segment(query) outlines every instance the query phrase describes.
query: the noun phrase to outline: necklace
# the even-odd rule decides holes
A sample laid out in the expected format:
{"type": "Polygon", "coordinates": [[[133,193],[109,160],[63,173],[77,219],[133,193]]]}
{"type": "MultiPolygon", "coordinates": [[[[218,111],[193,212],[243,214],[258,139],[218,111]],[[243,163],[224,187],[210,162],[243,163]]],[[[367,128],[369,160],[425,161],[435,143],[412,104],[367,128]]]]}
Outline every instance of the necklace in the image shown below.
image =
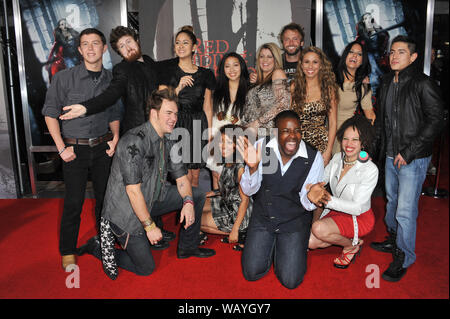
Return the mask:
{"type": "Polygon", "coordinates": [[[344,165],[354,165],[357,161],[357,159],[356,159],[353,161],[346,161],[345,156],[343,160],[344,161],[344,165]]]}

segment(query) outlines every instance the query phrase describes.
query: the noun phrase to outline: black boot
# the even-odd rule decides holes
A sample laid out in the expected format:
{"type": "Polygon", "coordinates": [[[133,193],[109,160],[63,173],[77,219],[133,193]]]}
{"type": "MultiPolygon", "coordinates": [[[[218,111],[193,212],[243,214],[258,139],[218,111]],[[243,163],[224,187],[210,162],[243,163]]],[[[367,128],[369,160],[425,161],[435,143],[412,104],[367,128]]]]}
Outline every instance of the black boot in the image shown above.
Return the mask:
{"type": "Polygon", "coordinates": [[[392,253],[396,244],[396,233],[394,232],[388,232],[389,234],[390,235],[386,236],[386,240],[382,242],[371,242],[370,247],[376,250],[381,252],[392,253]]]}
{"type": "Polygon", "coordinates": [[[94,253],[95,251],[100,249],[100,240],[98,236],[93,236],[95,237],[90,238],[85,244],[78,248],[77,249],[77,255],[80,256],[86,253],[88,253],[92,255],[96,255],[94,253]]]}
{"type": "Polygon", "coordinates": [[[405,254],[400,248],[396,247],[395,247],[392,253],[393,257],[393,261],[390,265],[388,269],[382,274],[382,278],[387,281],[393,282],[397,282],[398,281],[406,274],[407,268],[403,268],[403,263],[405,258],[405,254]]]}

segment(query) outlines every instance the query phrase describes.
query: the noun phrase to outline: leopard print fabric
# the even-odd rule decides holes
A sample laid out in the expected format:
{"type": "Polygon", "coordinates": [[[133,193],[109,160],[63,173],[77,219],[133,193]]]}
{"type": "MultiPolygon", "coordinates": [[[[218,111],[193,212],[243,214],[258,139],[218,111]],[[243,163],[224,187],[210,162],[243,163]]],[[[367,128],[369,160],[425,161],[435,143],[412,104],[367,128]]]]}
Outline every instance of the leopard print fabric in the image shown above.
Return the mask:
{"type": "Polygon", "coordinates": [[[107,275],[107,276],[113,280],[117,279],[118,273],[118,267],[115,258],[114,248],[115,238],[113,233],[111,229],[109,221],[101,217],[100,232],[101,242],[102,262],[104,271],[107,275]]]}
{"type": "Polygon", "coordinates": [[[326,106],[320,99],[319,101],[308,102],[304,104],[303,109],[300,109],[297,105],[293,105],[293,110],[299,114],[301,122],[302,135],[302,139],[306,142],[313,146],[322,153],[326,150],[328,141],[328,130],[326,126],[327,115],[327,111],[326,106]]]}

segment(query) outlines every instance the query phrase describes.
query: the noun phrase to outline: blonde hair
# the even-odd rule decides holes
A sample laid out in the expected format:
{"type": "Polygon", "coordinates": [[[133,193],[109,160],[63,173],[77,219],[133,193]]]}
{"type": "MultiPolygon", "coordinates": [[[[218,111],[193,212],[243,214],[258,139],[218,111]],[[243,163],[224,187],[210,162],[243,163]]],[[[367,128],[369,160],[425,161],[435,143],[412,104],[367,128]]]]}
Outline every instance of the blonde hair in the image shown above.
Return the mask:
{"type": "Polygon", "coordinates": [[[318,55],[320,60],[320,65],[318,77],[318,81],[320,86],[321,99],[326,106],[328,112],[329,111],[331,102],[334,98],[337,104],[338,94],[338,87],[331,63],[323,51],[319,48],[311,46],[309,48],[303,49],[298,63],[294,79],[293,78],[294,90],[292,96],[292,107],[301,115],[306,99],[306,79],[301,65],[304,57],[307,53],[312,52],[318,55]]]}
{"type": "Polygon", "coordinates": [[[260,46],[257,51],[256,54],[256,69],[257,77],[256,84],[258,85],[265,84],[271,82],[273,72],[277,69],[283,69],[282,55],[281,50],[278,45],[272,42],[268,43],[266,43],[260,46]],[[274,68],[264,80],[263,76],[263,73],[260,66],[260,54],[263,49],[269,49],[272,54],[274,58],[274,68]]]}

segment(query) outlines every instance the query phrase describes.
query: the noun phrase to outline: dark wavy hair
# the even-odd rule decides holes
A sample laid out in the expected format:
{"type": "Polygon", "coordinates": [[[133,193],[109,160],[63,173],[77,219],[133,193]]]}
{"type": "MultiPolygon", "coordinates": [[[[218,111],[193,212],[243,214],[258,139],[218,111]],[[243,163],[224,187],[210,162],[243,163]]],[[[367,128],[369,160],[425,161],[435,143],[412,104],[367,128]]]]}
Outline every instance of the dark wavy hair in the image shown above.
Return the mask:
{"type": "Polygon", "coordinates": [[[117,44],[117,43],[121,37],[125,36],[132,36],[135,41],[139,41],[139,39],[138,35],[134,29],[122,26],[117,26],[116,28],[112,29],[110,35],[109,39],[110,45],[117,54],[121,55],[118,49],[117,44]]]}
{"type": "Polygon", "coordinates": [[[225,63],[228,58],[231,57],[238,59],[240,66],[240,74],[239,85],[234,103],[233,102],[232,112],[241,117],[245,103],[247,93],[249,89],[249,73],[244,59],[238,54],[234,52],[230,52],[223,56],[220,62],[218,71],[216,88],[213,94],[213,114],[215,115],[221,111],[225,111],[222,107],[227,107],[231,102],[229,87],[229,80],[225,74],[225,63]]]}
{"type": "Polygon", "coordinates": [[[367,51],[365,47],[361,42],[357,41],[353,41],[346,46],[342,54],[336,69],[336,80],[341,90],[344,90],[343,86],[345,79],[350,77],[350,74],[348,70],[346,65],[346,61],[347,57],[350,52],[353,45],[357,44],[361,46],[362,52],[362,63],[355,72],[355,76],[354,80],[355,84],[355,91],[357,99],[355,102],[357,107],[361,107],[361,101],[364,96],[369,93],[370,85],[368,84],[364,84],[363,81],[371,72],[371,68],[369,60],[367,51]]]}
{"type": "Polygon", "coordinates": [[[344,121],[342,125],[338,129],[336,135],[337,140],[341,145],[341,152],[342,150],[342,144],[343,136],[346,130],[350,127],[358,131],[359,137],[361,143],[361,147],[365,149],[365,151],[370,155],[374,155],[375,147],[374,143],[376,134],[375,133],[375,129],[369,120],[365,116],[359,115],[354,115],[354,116],[344,121]]]}

